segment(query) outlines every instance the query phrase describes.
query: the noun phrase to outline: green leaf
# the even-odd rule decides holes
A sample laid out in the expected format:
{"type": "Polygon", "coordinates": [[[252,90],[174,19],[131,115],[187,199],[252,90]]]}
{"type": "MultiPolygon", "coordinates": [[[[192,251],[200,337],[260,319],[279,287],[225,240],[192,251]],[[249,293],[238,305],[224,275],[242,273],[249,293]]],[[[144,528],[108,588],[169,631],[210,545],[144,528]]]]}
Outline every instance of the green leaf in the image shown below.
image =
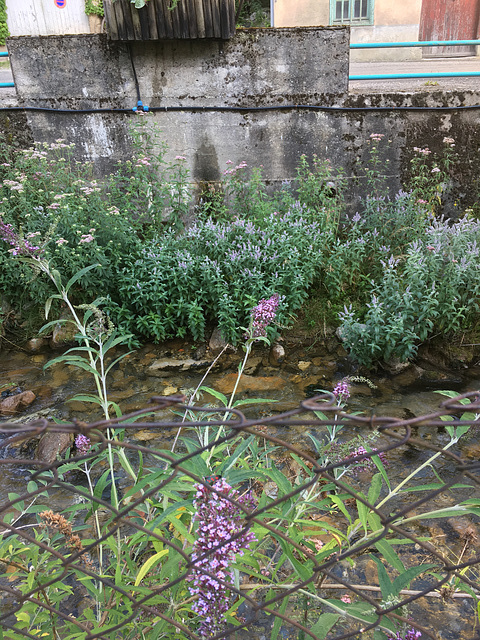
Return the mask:
{"type": "Polygon", "coordinates": [[[194,536],[191,534],[183,522],[179,518],[172,515],[170,515],[166,518],[181,536],[190,543],[193,544],[195,540],[194,536]]]}
{"type": "Polygon", "coordinates": [[[341,616],[339,614],[329,613],[323,613],[319,618],[315,624],[310,630],[314,634],[321,640],[325,639],[327,634],[333,627],[341,616]]]}
{"type": "Polygon", "coordinates": [[[86,267],[82,269],[75,274],[70,279],[67,283],[65,289],[65,294],[68,294],[69,289],[81,278],[87,273],[93,269],[97,268],[101,268],[101,264],[94,264],[86,267]]]}
{"type": "Polygon", "coordinates": [[[379,497],[382,485],[382,473],[378,473],[373,476],[369,490],[367,499],[370,504],[375,505],[379,497]]]}
{"type": "Polygon", "coordinates": [[[391,485],[383,463],[381,459],[378,455],[375,455],[371,458],[374,463],[381,474],[387,486],[389,491],[391,492],[391,485]]]}
{"type": "Polygon", "coordinates": [[[199,390],[204,391],[210,395],[214,396],[216,398],[221,401],[224,406],[227,407],[228,405],[228,399],[225,395],[220,392],[219,392],[212,388],[205,386],[201,386],[199,390]]]}
{"type": "Polygon", "coordinates": [[[365,504],[359,500],[356,500],[357,509],[360,521],[364,529],[366,535],[368,532],[368,516],[369,510],[365,504]]]}
{"type": "Polygon", "coordinates": [[[377,565],[379,583],[383,599],[386,600],[392,596],[397,595],[394,591],[392,583],[390,579],[382,562],[375,556],[371,555],[372,559],[374,560],[377,565]]]}
{"type": "MultiPolygon", "coordinates": [[[[283,622],[282,618],[276,617],[272,628],[271,637],[270,635],[271,640],[277,640],[280,629],[283,622]]],[[[284,598],[279,608],[279,613],[283,614],[285,613],[289,598],[284,598]]]]}
{"type": "Polygon", "coordinates": [[[105,376],[108,375],[109,371],[120,361],[132,352],[133,351],[130,351],[126,353],[121,355],[118,357],[112,362],[110,364],[107,368],[105,372],[105,376]]]}
{"type": "MultiPolygon", "coordinates": [[[[110,471],[109,469],[104,472],[95,485],[93,494],[93,498],[97,498],[101,499],[104,491],[107,485],[110,475],[110,471]]],[[[92,507],[91,511],[92,515],[99,507],[99,503],[96,500],[92,499],[92,507]]]]}
{"type": "Polygon", "coordinates": [[[438,566],[434,564],[422,564],[422,565],[409,568],[398,576],[393,582],[393,591],[394,595],[398,595],[402,589],[407,588],[413,579],[419,575],[433,568],[438,566]]]}
{"type": "Polygon", "coordinates": [[[63,355],[48,362],[43,366],[44,370],[54,365],[59,363],[63,363],[78,367],[87,371],[95,376],[99,375],[97,370],[90,365],[88,363],[82,356],[75,356],[63,355]]]}
{"type": "Polygon", "coordinates": [[[49,329],[56,326],[61,325],[68,323],[75,324],[73,320],[67,319],[56,319],[58,320],[51,321],[42,326],[39,331],[39,335],[46,332],[49,329]]]}
{"type": "Polygon", "coordinates": [[[255,438],[255,436],[251,435],[247,438],[237,447],[232,455],[226,459],[224,463],[219,467],[218,472],[224,476],[233,466],[238,459],[250,445],[251,445],[255,438]]]}
{"type": "Polygon", "coordinates": [[[391,545],[387,540],[383,539],[376,542],[375,544],[378,550],[383,556],[388,563],[395,569],[401,573],[403,573],[405,570],[403,563],[391,545]]]}
{"type": "Polygon", "coordinates": [[[296,559],[293,554],[289,543],[281,538],[279,540],[282,548],[285,554],[294,568],[296,572],[302,581],[308,581],[312,576],[312,565],[311,561],[305,562],[303,563],[296,559]]]}
{"type": "Polygon", "coordinates": [[[61,298],[63,297],[58,294],[54,294],[47,299],[45,303],[45,318],[48,319],[48,316],[50,311],[51,305],[54,299],[63,299],[61,298]]]}
{"type": "Polygon", "coordinates": [[[169,553],[169,549],[165,549],[158,552],[149,558],[144,564],[141,568],[139,572],[135,581],[135,586],[138,586],[143,579],[147,574],[161,559],[163,557],[169,553]]]}
{"type": "Polygon", "coordinates": [[[292,486],[288,479],[282,472],[275,468],[263,469],[264,476],[265,475],[278,485],[279,490],[282,494],[286,494],[292,491],[292,486]]]}
{"type": "Polygon", "coordinates": [[[78,401],[81,402],[89,402],[97,404],[101,406],[102,406],[102,402],[101,399],[96,396],[80,394],[66,400],[66,402],[78,401]]]}
{"type": "Polygon", "coordinates": [[[276,403],[277,401],[276,399],[254,398],[250,399],[243,399],[235,401],[233,405],[233,408],[240,406],[255,404],[268,403],[276,403]]]}
{"type": "Polygon", "coordinates": [[[330,498],[333,503],[337,506],[342,513],[347,519],[351,525],[352,521],[351,517],[342,500],[339,496],[333,495],[331,495],[330,498]]]}

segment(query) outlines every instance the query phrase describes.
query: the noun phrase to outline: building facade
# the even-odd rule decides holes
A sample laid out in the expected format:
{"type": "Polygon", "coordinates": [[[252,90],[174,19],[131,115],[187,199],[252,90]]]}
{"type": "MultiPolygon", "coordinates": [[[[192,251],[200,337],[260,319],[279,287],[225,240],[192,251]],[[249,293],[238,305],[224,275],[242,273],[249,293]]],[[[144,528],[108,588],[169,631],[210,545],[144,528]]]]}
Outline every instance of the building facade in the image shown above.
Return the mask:
{"type": "MultiPolygon", "coordinates": [[[[274,27],[334,25],[347,24],[351,26],[351,43],[374,42],[413,42],[429,40],[457,40],[476,39],[480,31],[480,0],[404,0],[397,2],[390,0],[274,0],[272,5],[273,13],[272,23],[274,27]]],[[[383,60],[415,60],[423,57],[444,56],[475,56],[478,48],[474,46],[463,47],[429,47],[353,50],[351,54],[352,61],[383,60]]]]}

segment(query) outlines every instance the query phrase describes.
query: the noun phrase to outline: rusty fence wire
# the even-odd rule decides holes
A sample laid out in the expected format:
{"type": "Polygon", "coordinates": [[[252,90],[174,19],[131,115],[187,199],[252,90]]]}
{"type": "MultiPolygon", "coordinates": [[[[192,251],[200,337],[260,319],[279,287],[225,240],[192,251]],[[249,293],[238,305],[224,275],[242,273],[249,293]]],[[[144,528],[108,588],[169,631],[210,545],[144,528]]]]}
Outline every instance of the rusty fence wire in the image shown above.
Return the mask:
{"type": "Polygon", "coordinates": [[[303,401],[298,408],[284,413],[247,417],[248,410],[188,407],[183,397],[154,397],[146,409],[105,422],[58,424],[44,420],[0,423],[3,501],[0,505],[0,631],[6,639],[47,637],[57,639],[256,638],[372,638],[419,637],[426,638],[477,637],[480,556],[477,550],[477,524],[480,514],[479,461],[463,458],[456,442],[476,434],[480,395],[472,393],[443,401],[436,413],[408,419],[343,414],[331,393],[303,401]],[[71,445],[66,458],[47,465],[27,456],[28,443],[47,434],[70,434],[71,445]],[[449,635],[449,620],[464,620],[464,635],[449,635]],[[226,529],[221,529],[219,512],[228,515],[226,529]],[[171,420],[157,419],[167,409],[172,410],[171,420]],[[361,448],[355,434],[369,434],[361,448]],[[392,461],[401,470],[399,478],[390,471],[392,461]],[[11,477],[17,490],[8,489],[11,477]]]}

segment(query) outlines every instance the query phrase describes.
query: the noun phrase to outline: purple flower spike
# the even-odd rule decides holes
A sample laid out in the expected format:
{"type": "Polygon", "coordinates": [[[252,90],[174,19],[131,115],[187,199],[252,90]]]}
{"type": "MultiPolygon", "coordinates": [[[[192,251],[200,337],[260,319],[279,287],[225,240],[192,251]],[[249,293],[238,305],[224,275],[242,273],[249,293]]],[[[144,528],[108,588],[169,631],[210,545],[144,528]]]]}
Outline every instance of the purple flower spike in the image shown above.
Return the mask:
{"type": "MultiPolygon", "coordinates": [[[[30,256],[42,253],[43,249],[39,246],[35,246],[21,235],[17,232],[16,232],[11,224],[5,223],[0,217],[0,238],[13,247],[13,248],[8,251],[14,256],[30,256]]],[[[30,234],[31,237],[38,234],[30,234]]]]}
{"type": "Polygon", "coordinates": [[[189,588],[192,595],[198,596],[192,607],[193,611],[203,618],[198,634],[203,638],[210,637],[223,630],[226,621],[225,615],[231,604],[228,585],[233,585],[233,576],[230,565],[237,554],[241,556],[255,538],[252,532],[242,531],[245,527],[244,512],[229,500],[227,496],[251,510],[256,506],[250,493],[242,496],[223,479],[219,479],[213,484],[213,488],[225,496],[218,495],[203,485],[196,485],[197,492],[194,505],[197,510],[195,518],[198,523],[197,537],[191,557],[194,564],[191,580],[193,584],[189,588]]]}
{"type": "Polygon", "coordinates": [[[339,405],[347,401],[350,396],[350,390],[348,382],[348,378],[344,378],[337,384],[333,390],[333,394],[337,399],[339,405]]]}
{"type": "Polygon", "coordinates": [[[421,636],[421,632],[411,627],[405,632],[405,635],[402,635],[401,632],[397,632],[396,636],[394,637],[389,636],[388,640],[418,640],[421,636]]]}
{"type": "Polygon", "coordinates": [[[278,294],[274,294],[268,299],[262,299],[255,308],[254,307],[251,313],[251,337],[253,338],[266,337],[266,328],[275,320],[278,307],[280,303],[280,298],[278,294]]]}

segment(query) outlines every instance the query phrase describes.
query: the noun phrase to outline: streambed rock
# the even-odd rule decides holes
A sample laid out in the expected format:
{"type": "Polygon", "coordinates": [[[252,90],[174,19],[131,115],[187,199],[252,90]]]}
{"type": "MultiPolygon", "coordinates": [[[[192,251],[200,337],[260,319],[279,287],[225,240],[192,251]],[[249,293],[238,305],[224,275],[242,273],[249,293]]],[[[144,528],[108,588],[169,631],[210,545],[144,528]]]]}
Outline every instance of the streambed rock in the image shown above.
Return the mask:
{"type": "MultiPolygon", "coordinates": [[[[265,377],[253,376],[249,376],[244,374],[241,378],[236,392],[251,391],[259,392],[281,390],[285,385],[285,380],[278,376],[269,376],[265,377]]],[[[231,373],[224,376],[215,383],[215,388],[222,393],[227,395],[232,393],[236,383],[238,375],[237,373],[231,373]]]]}
{"type": "Polygon", "coordinates": [[[147,376],[158,377],[167,377],[174,373],[185,372],[194,370],[196,371],[200,371],[207,368],[211,364],[211,360],[195,360],[190,358],[184,359],[165,358],[154,362],[146,369],[147,376]]]}
{"type": "Polygon", "coordinates": [[[25,391],[15,395],[9,396],[1,401],[0,406],[0,415],[14,415],[29,406],[36,398],[35,394],[31,391],[25,391]]]}
{"type": "Polygon", "coordinates": [[[56,461],[58,457],[62,455],[73,442],[73,434],[67,433],[48,432],[43,434],[40,438],[35,455],[35,459],[43,462],[47,464],[51,464],[56,461]]]}

